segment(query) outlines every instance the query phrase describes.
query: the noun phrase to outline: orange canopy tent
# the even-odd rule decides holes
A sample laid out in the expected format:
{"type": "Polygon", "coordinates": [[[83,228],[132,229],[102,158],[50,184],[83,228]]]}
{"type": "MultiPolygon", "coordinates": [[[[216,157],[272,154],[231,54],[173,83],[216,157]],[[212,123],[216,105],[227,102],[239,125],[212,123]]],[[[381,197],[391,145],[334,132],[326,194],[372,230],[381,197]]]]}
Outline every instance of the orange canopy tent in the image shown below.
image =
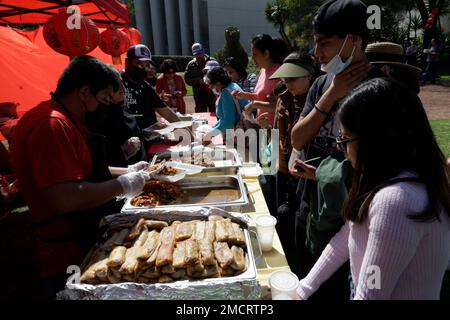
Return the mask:
{"type": "MultiPolygon", "coordinates": [[[[0,103],[11,102],[18,104],[17,110],[19,117],[28,110],[42,101],[49,99],[49,93],[56,88],[57,81],[62,72],[69,62],[69,58],[54,51],[46,44],[43,35],[43,25],[51,15],[56,14],[61,7],[73,4],[79,5],[82,14],[91,18],[99,25],[105,27],[110,24],[127,26],[130,20],[127,8],[115,0],[95,0],[91,2],[67,1],[0,0],[0,103]],[[37,29],[30,31],[19,30],[11,27],[12,25],[30,23],[41,25],[37,29]]],[[[97,48],[89,54],[107,63],[112,63],[112,58],[97,48]]],[[[118,69],[124,68],[119,64],[118,69]]]]}

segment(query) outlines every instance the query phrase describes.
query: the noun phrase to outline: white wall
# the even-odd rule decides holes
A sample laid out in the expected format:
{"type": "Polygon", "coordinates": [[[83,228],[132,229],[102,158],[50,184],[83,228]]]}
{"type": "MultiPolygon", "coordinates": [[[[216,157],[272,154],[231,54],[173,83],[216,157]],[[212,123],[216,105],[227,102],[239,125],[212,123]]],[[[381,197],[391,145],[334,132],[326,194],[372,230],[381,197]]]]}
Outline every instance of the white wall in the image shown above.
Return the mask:
{"type": "Polygon", "coordinates": [[[268,1],[264,0],[208,0],[208,15],[209,27],[210,53],[215,53],[224,46],[225,42],[224,34],[225,30],[228,26],[235,26],[239,28],[241,34],[240,41],[246,51],[250,54],[250,41],[256,34],[265,33],[279,37],[279,33],[271,24],[266,21],[264,12],[265,6],[268,1]]]}

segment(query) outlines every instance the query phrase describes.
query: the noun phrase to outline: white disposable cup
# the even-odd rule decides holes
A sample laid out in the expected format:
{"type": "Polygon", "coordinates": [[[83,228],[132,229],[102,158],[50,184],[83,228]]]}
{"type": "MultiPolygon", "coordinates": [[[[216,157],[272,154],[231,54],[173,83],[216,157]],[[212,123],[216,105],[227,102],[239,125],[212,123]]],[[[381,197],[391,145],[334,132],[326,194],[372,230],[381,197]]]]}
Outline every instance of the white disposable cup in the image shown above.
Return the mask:
{"type": "Polygon", "coordinates": [[[297,276],[293,273],[289,271],[285,270],[279,270],[272,273],[269,278],[269,285],[271,289],[272,300],[297,300],[298,296],[296,290],[299,284],[299,280],[297,276]]]}
{"type": "Polygon", "coordinates": [[[277,221],[275,217],[267,215],[257,217],[255,221],[256,223],[257,232],[258,238],[262,251],[266,252],[271,250],[273,245],[273,240],[275,228],[277,221]]]}

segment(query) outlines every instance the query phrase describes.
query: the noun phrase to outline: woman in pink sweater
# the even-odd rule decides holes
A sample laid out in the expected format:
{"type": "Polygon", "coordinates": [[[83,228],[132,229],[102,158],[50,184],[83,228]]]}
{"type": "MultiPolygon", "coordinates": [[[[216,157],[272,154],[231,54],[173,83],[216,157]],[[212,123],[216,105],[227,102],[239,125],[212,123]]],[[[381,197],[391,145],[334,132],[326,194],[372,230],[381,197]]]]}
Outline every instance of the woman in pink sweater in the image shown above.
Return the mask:
{"type": "Polygon", "coordinates": [[[443,277],[450,260],[450,190],[449,173],[444,156],[438,146],[419,97],[393,80],[377,78],[369,81],[358,87],[343,101],[339,114],[342,133],[337,141],[354,167],[353,181],[348,200],[343,209],[343,216],[346,222],[340,231],[334,236],[309,274],[301,281],[296,293],[305,300],[349,258],[355,290],[355,299],[439,299],[443,277]]]}

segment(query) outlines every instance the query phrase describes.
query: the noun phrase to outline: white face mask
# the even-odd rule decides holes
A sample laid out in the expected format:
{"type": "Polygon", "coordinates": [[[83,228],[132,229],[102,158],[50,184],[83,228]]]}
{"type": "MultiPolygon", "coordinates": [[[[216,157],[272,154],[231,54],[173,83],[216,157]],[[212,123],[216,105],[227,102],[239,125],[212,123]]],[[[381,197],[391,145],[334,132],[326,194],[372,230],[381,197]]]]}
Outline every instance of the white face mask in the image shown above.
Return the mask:
{"type": "Polygon", "coordinates": [[[323,72],[330,73],[336,75],[338,74],[347,68],[352,62],[354,52],[356,48],[354,45],[353,50],[350,57],[348,58],[346,62],[343,62],[341,57],[340,56],[348,38],[348,34],[338,54],[331,60],[325,65],[323,64],[321,65],[321,69],[323,72]]]}
{"type": "Polygon", "coordinates": [[[220,96],[221,95],[221,91],[220,91],[215,88],[212,89],[213,93],[217,96],[220,96]]]}

